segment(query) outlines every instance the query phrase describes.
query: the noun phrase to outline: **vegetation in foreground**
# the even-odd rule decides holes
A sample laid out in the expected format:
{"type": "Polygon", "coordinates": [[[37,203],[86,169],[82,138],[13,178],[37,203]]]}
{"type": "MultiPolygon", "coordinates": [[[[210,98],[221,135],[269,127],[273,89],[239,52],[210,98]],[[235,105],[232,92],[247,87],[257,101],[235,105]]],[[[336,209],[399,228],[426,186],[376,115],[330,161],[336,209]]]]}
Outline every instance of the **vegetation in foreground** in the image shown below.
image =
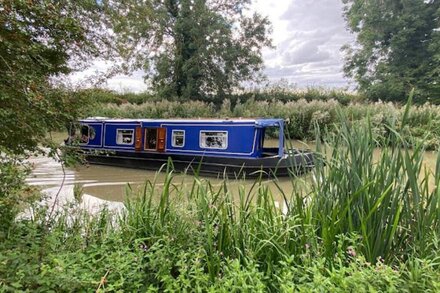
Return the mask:
{"type": "MultiPolygon", "coordinates": [[[[32,204],[30,217],[17,219],[7,226],[2,225],[2,239],[0,246],[0,284],[3,291],[25,290],[34,291],[90,291],[98,288],[103,291],[173,291],[177,290],[198,291],[351,291],[438,292],[440,288],[440,257],[439,253],[440,217],[440,154],[434,174],[425,172],[423,165],[423,145],[418,143],[414,149],[400,148],[402,139],[396,125],[389,128],[391,135],[387,137],[379,160],[373,160],[373,152],[377,144],[374,140],[371,125],[364,124],[352,127],[343,121],[338,131],[328,135],[324,143],[317,146],[318,150],[329,155],[325,165],[319,162],[312,175],[292,180],[294,186],[292,194],[284,194],[282,190],[269,190],[257,181],[250,191],[240,187],[239,198],[232,198],[227,179],[221,187],[213,187],[209,181],[196,177],[191,189],[182,189],[174,179],[170,168],[164,182],[147,182],[143,191],[139,195],[129,191],[124,211],[118,215],[105,209],[93,216],[82,210],[74,202],[47,219],[48,208],[32,204]],[[289,202],[285,213],[275,206],[273,196],[280,192],[289,202]],[[309,188],[298,188],[306,183],[309,188]]],[[[77,188],[76,203],[81,199],[77,188]]],[[[10,193],[21,192],[10,189],[10,193]]]]}

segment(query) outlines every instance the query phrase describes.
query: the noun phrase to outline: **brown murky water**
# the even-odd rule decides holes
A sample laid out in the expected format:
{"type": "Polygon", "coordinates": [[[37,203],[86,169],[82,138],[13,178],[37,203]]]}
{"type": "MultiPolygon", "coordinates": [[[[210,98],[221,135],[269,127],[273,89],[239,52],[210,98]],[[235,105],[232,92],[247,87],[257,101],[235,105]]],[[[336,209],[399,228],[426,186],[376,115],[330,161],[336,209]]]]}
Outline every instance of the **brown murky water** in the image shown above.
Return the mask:
{"type": "MultiPolygon", "coordinates": [[[[81,185],[83,192],[83,200],[87,202],[88,207],[93,209],[104,203],[118,207],[124,200],[128,194],[134,194],[129,192],[129,188],[135,191],[143,187],[146,181],[155,181],[158,188],[165,183],[165,174],[153,171],[125,168],[95,165],[83,166],[63,169],[60,164],[51,159],[43,157],[30,158],[30,161],[33,166],[33,171],[27,179],[27,184],[35,186],[39,186],[43,192],[49,195],[49,202],[56,200],[60,206],[65,202],[73,199],[73,190],[75,185],[81,185]]],[[[288,197],[293,190],[293,184],[289,178],[279,178],[276,183],[270,180],[263,181],[262,184],[269,187],[276,201],[283,202],[283,193],[288,197]]],[[[246,191],[250,191],[256,180],[236,180],[228,179],[228,187],[231,192],[238,195],[240,187],[246,191]]],[[[173,183],[185,188],[187,185],[189,190],[194,180],[193,176],[185,174],[174,174],[173,183]]],[[[201,180],[208,180],[214,188],[219,187],[224,181],[222,178],[202,177],[201,180]]],[[[278,141],[270,141],[268,145],[276,146],[278,141]]],[[[302,143],[295,143],[299,146],[304,147],[302,143]]],[[[302,183],[297,181],[296,184],[302,183]]]]}
{"type": "MultiPolygon", "coordinates": [[[[90,205],[94,206],[104,203],[118,205],[126,198],[128,185],[133,189],[140,188],[148,180],[157,182],[156,187],[164,183],[165,175],[151,171],[94,165],[86,166],[80,166],[76,168],[68,168],[63,171],[61,165],[51,159],[41,157],[29,159],[34,166],[32,174],[27,179],[27,183],[31,185],[40,186],[42,190],[53,197],[57,194],[59,198],[63,199],[59,204],[73,198],[73,189],[76,184],[80,184],[83,189],[84,199],[90,205]]],[[[283,196],[279,188],[282,189],[285,195],[290,196],[294,188],[301,184],[308,179],[307,175],[296,180],[295,184],[288,178],[281,178],[275,183],[269,179],[262,183],[271,190],[276,201],[283,202],[283,196]]],[[[239,187],[249,191],[255,180],[229,180],[228,185],[230,191],[238,194],[239,187]]],[[[181,185],[187,185],[189,189],[195,177],[188,175],[176,174],[173,183],[181,185]]],[[[428,151],[425,155],[425,163],[428,170],[434,171],[437,157],[437,153],[428,151]]],[[[205,178],[210,181],[213,186],[220,186],[224,180],[210,177],[205,178]]],[[[301,148],[307,148],[308,146],[300,142],[294,142],[295,146],[301,148]]],[[[277,141],[272,141],[271,144],[276,145],[277,141]]],[[[314,149],[313,144],[308,147],[314,149]]]]}

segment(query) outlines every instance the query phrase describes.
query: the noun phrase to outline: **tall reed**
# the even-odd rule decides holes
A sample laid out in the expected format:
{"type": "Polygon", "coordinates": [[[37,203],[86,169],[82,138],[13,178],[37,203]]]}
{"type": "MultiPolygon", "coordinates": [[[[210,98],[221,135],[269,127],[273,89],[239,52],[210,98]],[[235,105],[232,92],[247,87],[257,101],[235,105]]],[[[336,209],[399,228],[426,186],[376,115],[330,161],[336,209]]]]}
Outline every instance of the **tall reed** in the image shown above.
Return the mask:
{"type": "Polygon", "coordinates": [[[405,260],[408,255],[427,256],[432,253],[431,245],[435,245],[434,240],[440,233],[440,154],[435,174],[426,171],[423,166],[423,143],[416,143],[413,149],[408,148],[396,128],[405,126],[389,125],[390,135],[385,139],[375,141],[370,122],[353,125],[341,114],[341,123],[336,132],[329,133],[323,141],[317,143],[317,157],[315,169],[308,176],[301,178],[292,178],[293,192],[287,195],[282,189],[270,190],[260,179],[248,190],[241,186],[237,192],[230,191],[227,178],[220,187],[211,186],[210,182],[196,177],[191,189],[185,190],[174,184],[172,173],[168,173],[163,186],[158,189],[157,182],[148,182],[140,199],[129,199],[121,226],[128,227],[126,232],[134,238],[143,238],[150,245],[163,234],[172,235],[177,243],[188,245],[188,235],[198,240],[208,255],[207,267],[213,279],[219,272],[219,263],[224,257],[238,259],[245,263],[250,259],[258,264],[260,268],[269,273],[278,262],[292,257],[296,263],[303,263],[301,256],[311,250],[322,253],[330,261],[340,248],[338,242],[353,254],[362,254],[369,262],[405,260]],[[275,205],[273,192],[281,192],[286,199],[288,208],[285,213],[275,205]],[[304,180],[306,187],[300,185],[304,180]],[[429,183],[434,180],[434,187],[429,183]]]}
{"type": "Polygon", "coordinates": [[[438,184],[440,179],[438,171],[440,155],[437,160],[437,171],[433,175],[424,168],[423,159],[424,149],[422,143],[416,143],[414,148],[410,150],[405,144],[398,132],[390,128],[392,135],[379,144],[373,139],[370,124],[360,127],[350,127],[345,120],[336,134],[331,136],[321,150],[329,157],[326,166],[318,164],[314,173],[311,189],[311,201],[310,206],[312,223],[317,229],[317,236],[323,243],[328,258],[335,252],[334,244],[338,235],[354,234],[359,236],[361,247],[359,248],[369,261],[373,262],[380,258],[391,260],[396,257],[403,258],[414,251],[423,256],[429,253],[429,246],[433,234],[439,234],[440,209],[438,184]],[[432,189],[429,183],[432,179],[435,183],[432,189]],[[378,152],[377,145],[382,146],[378,152]]]}

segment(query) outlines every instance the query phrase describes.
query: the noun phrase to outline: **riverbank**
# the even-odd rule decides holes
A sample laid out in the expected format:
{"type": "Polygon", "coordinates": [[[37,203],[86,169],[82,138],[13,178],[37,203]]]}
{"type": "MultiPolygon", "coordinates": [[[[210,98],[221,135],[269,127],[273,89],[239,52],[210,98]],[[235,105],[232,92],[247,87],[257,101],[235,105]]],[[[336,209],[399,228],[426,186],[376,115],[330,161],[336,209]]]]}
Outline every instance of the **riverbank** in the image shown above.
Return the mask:
{"type": "Polygon", "coordinates": [[[172,173],[165,174],[160,181],[147,181],[145,188],[131,190],[121,213],[114,213],[107,209],[91,214],[81,209],[81,189],[76,187],[72,202],[63,206],[47,220],[47,211],[52,208],[33,205],[33,218],[13,222],[0,245],[0,284],[5,290],[58,291],[122,290],[129,291],[199,290],[232,291],[361,291],[437,292],[440,288],[440,278],[438,236],[440,232],[440,156],[436,157],[436,168],[426,173],[423,167],[424,150],[421,143],[412,149],[402,148],[402,138],[396,131],[382,141],[374,141],[371,125],[361,124],[354,127],[346,121],[341,121],[341,128],[316,145],[317,152],[325,154],[326,164],[318,164],[309,177],[290,181],[294,187],[289,193],[276,186],[270,188],[258,181],[250,187],[240,186],[238,197],[233,196],[228,180],[219,185],[196,177],[186,186],[172,173]],[[288,204],[284,210],[275,203],[274,197],[280,191],[288,204]],[[378,158],[375,153],[378,142],[384,144],[378,158]],[[306,182],[309,188],[294,188],[306,182]]]}

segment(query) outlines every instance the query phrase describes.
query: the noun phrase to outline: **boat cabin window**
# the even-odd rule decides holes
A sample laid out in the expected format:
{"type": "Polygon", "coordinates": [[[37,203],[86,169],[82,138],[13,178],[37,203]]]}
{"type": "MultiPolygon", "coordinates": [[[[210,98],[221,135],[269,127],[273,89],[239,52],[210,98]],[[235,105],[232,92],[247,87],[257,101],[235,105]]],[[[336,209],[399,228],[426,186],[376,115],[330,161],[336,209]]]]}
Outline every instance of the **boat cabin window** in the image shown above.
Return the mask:
{"type": "Polygon", "coordinates": [[[172,133],[172,146],[175,147],[184,147],[185,143],[185,131],[183,130],[173,130],[172,133]]]}
{"type": "Polygon", "coordinates": [[[134,140],[134,130],[126,129],[117,129],[116,143],[120,145],[132,145],[134,140]]]}
{"type": "Polygon", "coordinates": [[[263,156],[273,156],[278,155],[279,145],[279,127],[267,127],[263,129],[263,138],[261,142],[261,147],[263,151],[263,156]]]}
{"type": "Polygon", "coordinates": [[[200,147],[202,148],[219,149],[227,149],[228,143],[228,132],[226,131],[200,131],[200,147]]]}
{"type": "Polygon", "coordinates": [[[80,135],[79,140],[80,144],[88,144],[89,142],[89,140],[93,140],[95,138],[96,134],[95,130],[94,128],[89,126],[90,125],[82,124],[80,126],[80,135]]]}
{"type": "Polygon", "coordinates": [[[145,131],[145,149],[150,150],[156,150],[157,146],[157,128],[146,128],[145,131]]]}

